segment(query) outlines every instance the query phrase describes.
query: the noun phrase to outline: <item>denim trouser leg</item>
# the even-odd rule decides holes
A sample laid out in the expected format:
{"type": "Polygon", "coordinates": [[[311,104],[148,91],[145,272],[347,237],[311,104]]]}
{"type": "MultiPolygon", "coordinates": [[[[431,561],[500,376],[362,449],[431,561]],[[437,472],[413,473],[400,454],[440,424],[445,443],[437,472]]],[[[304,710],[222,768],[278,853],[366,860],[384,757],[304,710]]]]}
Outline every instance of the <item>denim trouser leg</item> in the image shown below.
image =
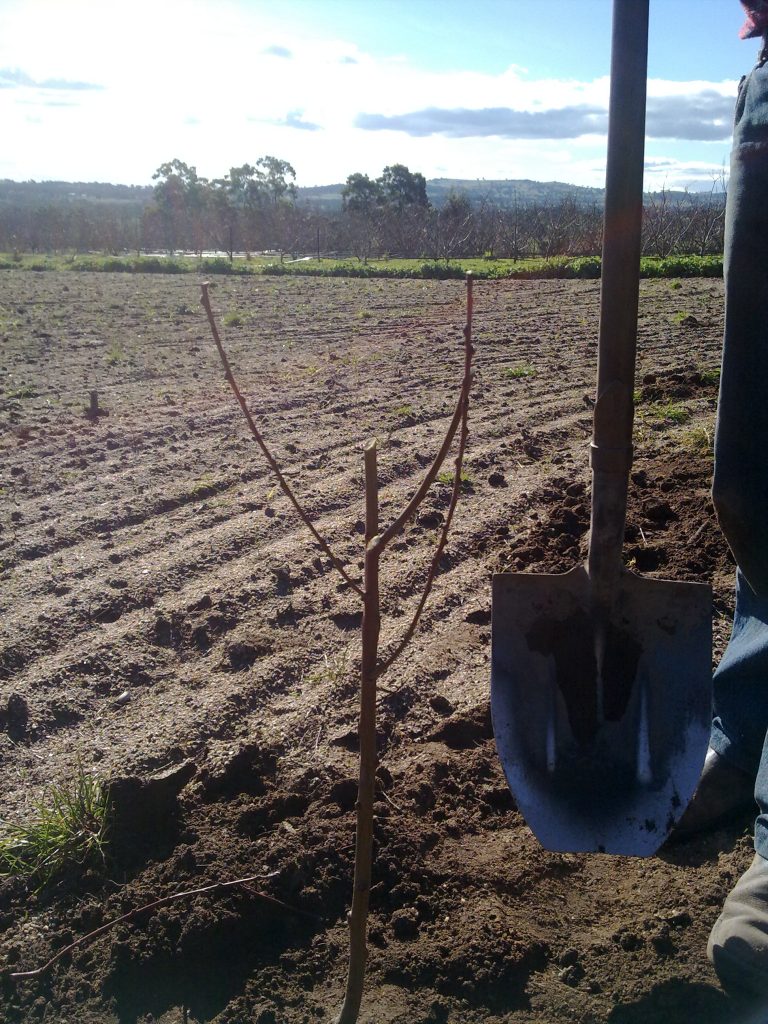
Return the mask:
{"type": "Polygon", "coordinates": [[[756,775],[768,728],[768,600],[757,597],[739,570],[736,585],[736,607],[731,639],[714,676],[714,717],[710,744],[722,755],[748,773],[756,775]]]}
{"type": "Polygon", "coordinates": [[[757,775],[755,793],[761,812],[756,822],[755,843],[757,851],[768,859],[768,65],[765,50],[757,67],[742,82],[737,103],[726,215],[725,244],[725,333],[715,449],[713,496],[720,524],[738,563],[735,621],[731,639],[714,679],[714,714],[712,746],[736,764],[757,775]]]}

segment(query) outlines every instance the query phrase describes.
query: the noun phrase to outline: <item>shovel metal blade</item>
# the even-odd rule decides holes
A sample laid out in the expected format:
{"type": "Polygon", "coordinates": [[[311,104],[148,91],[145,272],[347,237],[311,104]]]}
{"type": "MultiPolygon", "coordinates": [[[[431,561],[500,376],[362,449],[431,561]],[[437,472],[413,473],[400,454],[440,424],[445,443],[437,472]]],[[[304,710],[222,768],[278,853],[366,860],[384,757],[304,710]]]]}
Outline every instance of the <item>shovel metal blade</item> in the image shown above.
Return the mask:
{"type": "Polygon", "coordinates": [[[495,574],[493,583],[491,708],[496,745],[511,790],[526,822],[546,849],[563,852],[597,852],[649,856],[659,848],[685,809],[696,787],[707,749],[711,722],[711,591],[708,585],[655,580],[622,571],[608,616],[596,615],[586,566],[580,566],[563,575],[495,574]]]}

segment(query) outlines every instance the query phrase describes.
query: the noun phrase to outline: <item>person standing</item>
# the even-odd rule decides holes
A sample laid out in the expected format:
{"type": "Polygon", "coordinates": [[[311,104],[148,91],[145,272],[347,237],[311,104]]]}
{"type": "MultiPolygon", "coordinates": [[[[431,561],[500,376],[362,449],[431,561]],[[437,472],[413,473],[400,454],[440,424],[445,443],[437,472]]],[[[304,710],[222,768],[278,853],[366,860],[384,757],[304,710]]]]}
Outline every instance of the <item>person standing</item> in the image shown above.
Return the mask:
{"type": "Polygon", "coordinates": [[[713,679],[714,705],[710,747],[697,791],[680,827],[685,836],[706,830],[750,803],[759,809],[754,832],[755,859],[727,897],[709,938],[707,952],[724,990],[768,1005],[768,0],[740,0],[747,18],[739,34],[743,39],[764,38],[756,66],[740,81],[735,113],[731,165],[726,206],[724,266],[725,318],[723,353],[714,454],[713,500],[718,520],[737,563],[735,614],[731,638],[713,679]]]}

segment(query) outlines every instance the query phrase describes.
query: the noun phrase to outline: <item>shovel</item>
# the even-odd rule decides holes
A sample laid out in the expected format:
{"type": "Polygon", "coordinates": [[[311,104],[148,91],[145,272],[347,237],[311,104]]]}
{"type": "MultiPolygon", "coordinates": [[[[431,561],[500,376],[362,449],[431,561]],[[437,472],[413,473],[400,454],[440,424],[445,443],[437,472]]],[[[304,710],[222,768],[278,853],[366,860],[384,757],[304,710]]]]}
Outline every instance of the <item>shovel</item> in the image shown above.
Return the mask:
{"type": "Polygon", "coordinates": [[[554,851],[652,855],[664,841],[693,794],[706,753],[711,722],[711,591],[707,585],[642,578],[624,568],[621,559],[632,452],[633,393],[637,323],[647,61],[648,0],[614,0],[597,392],[590,457],[592,476],[591,522],[587,562],[562,575],[496,574],[493,580],[491,702],[495,741],[509,785],[527,823],[544,847],[554,851]]]}

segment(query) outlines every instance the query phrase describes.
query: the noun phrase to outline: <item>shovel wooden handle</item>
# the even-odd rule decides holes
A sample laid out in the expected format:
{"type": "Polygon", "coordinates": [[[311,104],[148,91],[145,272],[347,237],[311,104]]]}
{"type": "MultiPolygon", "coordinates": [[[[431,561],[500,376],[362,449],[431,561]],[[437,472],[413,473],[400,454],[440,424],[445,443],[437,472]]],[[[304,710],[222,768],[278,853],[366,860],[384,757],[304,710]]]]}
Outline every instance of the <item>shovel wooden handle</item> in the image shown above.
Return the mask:
{"type": "Polygon", "coordinates": [[[588,568],[596,597],[608,603],[620,571],[629,475],[632,459],[633,394],[636,350],[643,187],[649,0],[614,0],[603,250],[602,257],[597,392],[590,457],[592,472],[592,502],[588,568]]]}

